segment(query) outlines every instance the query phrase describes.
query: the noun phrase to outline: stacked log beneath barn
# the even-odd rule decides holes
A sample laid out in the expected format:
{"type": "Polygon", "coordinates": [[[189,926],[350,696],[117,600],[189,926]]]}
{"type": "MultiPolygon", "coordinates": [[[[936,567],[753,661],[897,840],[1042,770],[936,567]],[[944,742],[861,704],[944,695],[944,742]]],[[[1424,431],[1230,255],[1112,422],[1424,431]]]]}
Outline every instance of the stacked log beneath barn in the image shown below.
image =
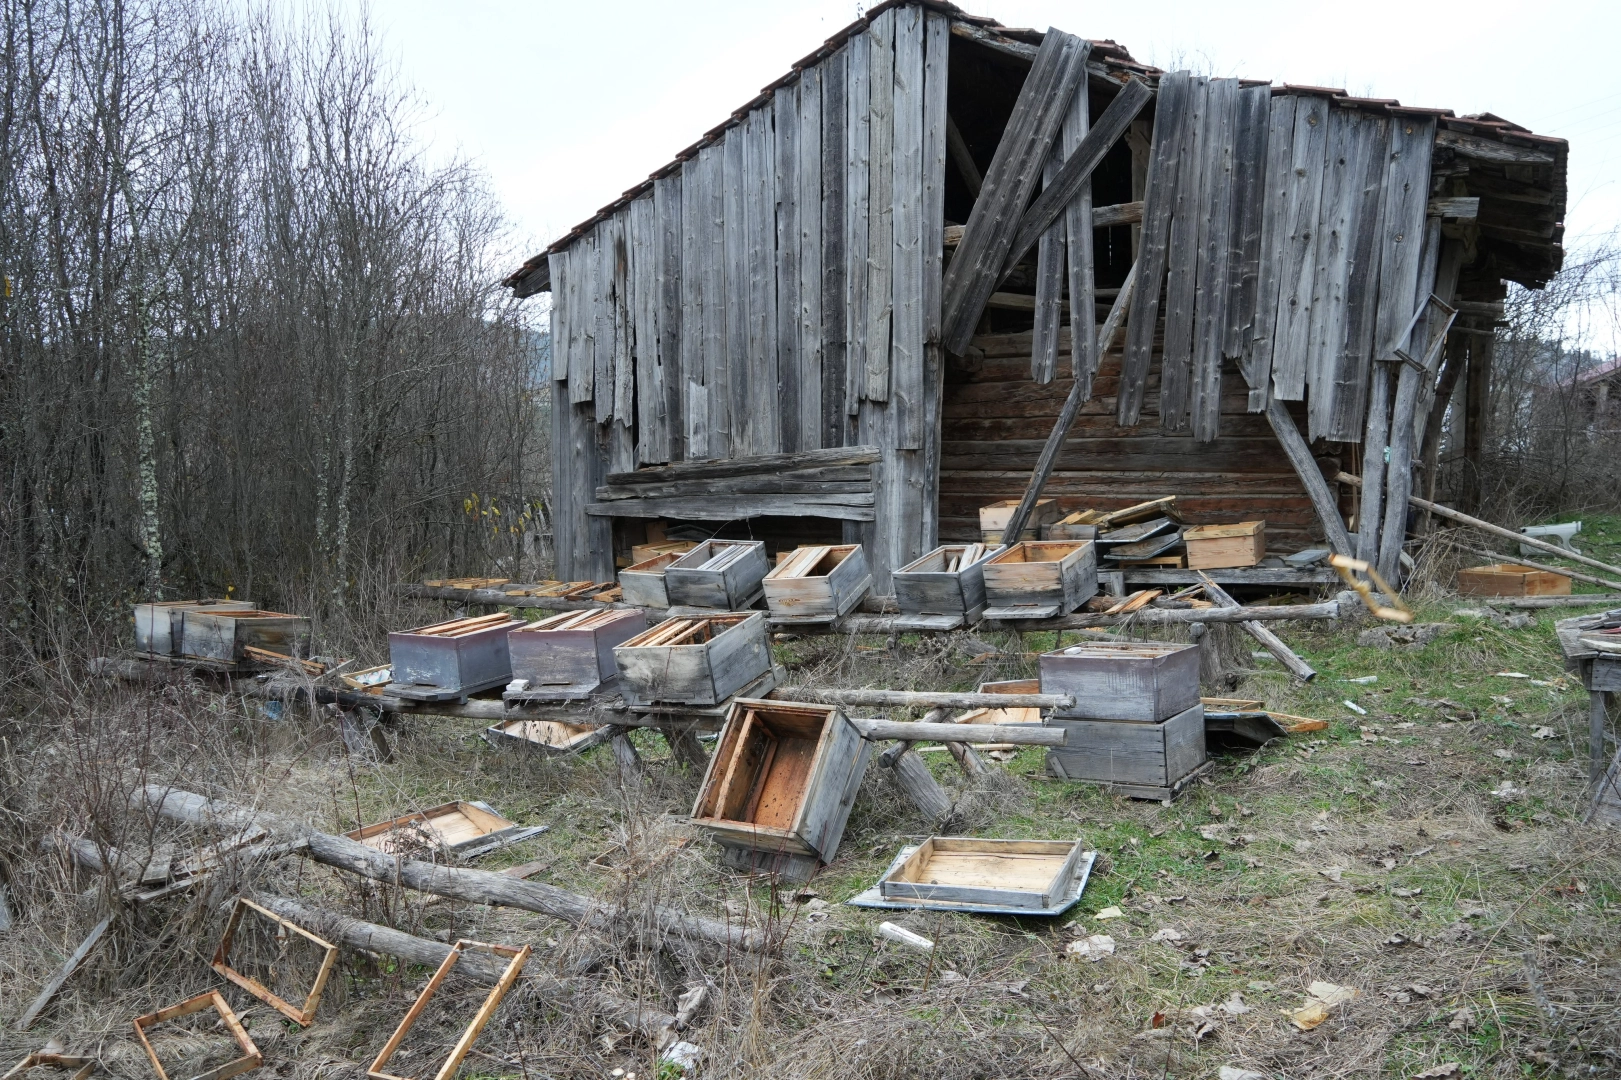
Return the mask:
{"type": "MultiPolygon", "coordinates": [[[[1127,428],[1116,423],[1116,400],[1122,354],[1118,345],[1103,355],[1092,398],[1083,407],[1043,495],[1056,497],[1065,511],[1084,508],[1117,509],[1155,497],[1177,494],[1178,511],[1192,524],[1265,519],[1270,549],[1287,553],[1318,543],[1322,537],[1304,487],[1281,451],[1265,417],[1247,411],[1247,387],[1232,363],[1223,372],[1219,435],[1214,442],[1201,443],[1191,435],[1167,435],[1150,423],[1127,428]]],[[[1000,499],[1019,498],[1072,383],[1063,365],[1055,381],[1043,386],[1029,380],[1033,336],[1029,332],[976,337],[976,372],[948,366],[943,396],[940,513],[942,541],[978,538],[978,507],[1000,499]]],[[[1159,366],[1150,372],[1144,408],[1147,414],[1158,413],[1159,366]]],[[[1059,349],[1069,349],[1067,329],[1059,349]]]]}

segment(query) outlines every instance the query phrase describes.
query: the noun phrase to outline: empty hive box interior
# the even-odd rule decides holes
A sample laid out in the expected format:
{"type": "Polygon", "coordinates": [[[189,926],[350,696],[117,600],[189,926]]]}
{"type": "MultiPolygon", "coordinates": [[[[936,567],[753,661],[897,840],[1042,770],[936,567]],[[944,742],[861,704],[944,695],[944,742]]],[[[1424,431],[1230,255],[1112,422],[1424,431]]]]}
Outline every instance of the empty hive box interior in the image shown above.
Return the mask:
{"type": "Polygon", "coordinates": [[[1026,900],[1033,906],[1047,906],[1062,898],[1072,879],[1081,845],[1074,841],[1019,841],[948,837],[933,837],[923,843],[895,872],[884,879],[884,894],[903,896],[997,900],[1026,900]]]}
{"type": "Polygon", "coordinates": [[[646,647],[702,645],[749,618],[747,614],[691,618],[673,618],[623,642],[622,647],[646,647]]]}
{"type": "Polygon", "coordinates": [[[908,566],[902,568],[901,572],[932,573],[957,573],[981,560],[986,553],[995,548],[982,543],[963,545],[945,545],[929,553],[908,566]]]}
{"type": "Polygon", "coordinates": [[[404,632],[415,635],[443,638],[460,638],[508,624],[515,624],[519,621],[502,612],[490,615],[471,618],[464,618],[412,629],[404,632]]]}
{"type": "Polygon", "coordinates": [[[825,577],[859,548],[857,544],[856,545],[824,546],[803,547],[785,555],[767,577],[776,580],[791,578],[825,577]]]}
{"type": "Polygon", "coordinates": [[[1041,564],[1059,563],[1080,548],[1086,542],[1031,542],[1027,541],[1016,544],[993,558],[992,563],[1001,566],[1018,563],[1041,564]]]}
{"type": "Polygon", "coordinates": [[[469,803],[458,801],[350,831],[344,835],[365,845],[389,854],[401,854],[426,848],[443,847],[453,849],[467,846],[514,826],[514,822],[469,803]]]}
{"type": "Polygon", "coordinates": [[[806,797],[816,753],[831,712],[808,709],[748,709],[739,724],[728,724],[716,753],[716,765],[700,798],[695,818],[747,823],[763,828],[786,832],[792,829],[801,806],[806,797]]]}

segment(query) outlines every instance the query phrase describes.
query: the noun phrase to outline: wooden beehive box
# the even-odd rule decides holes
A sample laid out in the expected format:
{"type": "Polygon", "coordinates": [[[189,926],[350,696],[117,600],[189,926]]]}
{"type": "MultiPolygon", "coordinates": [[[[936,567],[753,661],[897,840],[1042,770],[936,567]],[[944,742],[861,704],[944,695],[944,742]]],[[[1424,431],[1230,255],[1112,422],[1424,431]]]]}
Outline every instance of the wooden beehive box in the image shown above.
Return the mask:
{"type": "Polygon", "coordinates": [[[1025,541],[1013,545],[993,556],[982,565],[988,606],[983,616],[988,619],[1045,618],[1072,612],[1097,592],[1096,546],[1090,541],[1061,541],[1035,542],[1025,541]]]}
{"type": "Polygon", "coordinates": [[[1038,657],[1041,693],[1073,695],[1076,703],[1072,708],[1054,711],[1055,716],[1154,723],[1162,721],[1199,703],[1199,651],[1197,645],[1153,642],[1087,642],[1038,657]]]}
{"type": "Polygon", "coordinates": [[[772,671],[764,613],[758,612],[697,617],[671,618],[615,647],[614,660],[620,675],[620,689],[628,704],[674,703],[715,706],[772,671]]]}
{"type": "Polygon", "coordinates": [[[635,563],[620,572],[618,576],[624,602],[646,608],[668,608],[669,602],[665,574],[666,569],[686,552],[672,552],[661,553],[635,563]]]}
{"type": "Polygon", "coordinates": [[[1183,541],[1186,546],[1187,568],[1194,569],[1234,568],[1256,566],[1265,556],[1265,522],[1259,520],[1232,524],[1192,526],[1183,531],[1183,541]]]}
{"type": "Polygon", "coordinates": [[[511,679],[511,664],[507,633],[522,622],[502,613],[476,618],[459,619],[388,634],[393,678],[388,690],[410,696],[457,697],[504,684],[511,679]]]}
{"type": "Polygon", "coordinates": [[[1571,593],[1571,579],[1559,575],[1517,564],[1503,563],[1458,570],[1456,580],[1457,593],[1467,596],[1512,596],[1565,595],[1571,593]]]}
{"type": "Polygon", "coordinates": [[[693,808],[692,820],[726,846],[807,856],[825,863],[834,858],[872,747],[836,706],[738,698],[732,705],[693,808]]]}
{"type": "Polygon", "coordinates": [[[1044,538],[1050,540],[1094,540],[1100,531],[1098,522],[1107,516],[1097,510],[1080,510],[1071,513],[1053,522],[1047,526],[1044,538]]]}
{"type": "Polygon", "coordinates": [[[607,726],[582,725],[553,720],[511,719],[486,728],[483,737],[492,747],[553,755],[577,753],[606,741],[609,731],[607,726]]]}
{"type": "Polygon", "coordinates": [[[255,610],[252,601],[236,601],[220,599],[158,602],[134,605],[133,612],[137,651],[156,656],[169,656],[178,655],[182,637],[183,614],[187,610],[201,609],[224,610],[255,610]]]}
{"type": "Polygon", "coordinates": [[[1078,841],[1007,840],[958,837],[932,837],[924,841],[907,859],[880,880],[879,891],[884,898],[955,904],[967,903],[1029,909],[1052,909],[1069,894],[1082,858],[1082,844],[1078,841]]]}
{"type": "Polygon", "coordinates": [[[859,544],[825,546],[806,546],[780,557],[778,563],[763,579],[765,598],[773,619],[814,623],[828,622],[845,614],[855,607],[871,589],[872,579],[863,547],[859,544]]]}
{"type": "MultiPolygon", "coordinates": [[[[1010,707],[1006,708],[978,708],[958,715],[953,719],[959,723],[986,724],[1038,724],[1042,722],[1041,709],[1029,707],[1010,707]]],[[[978,685],[977,692],[983,694],[1038,694],[1042,692],[1039,679],[984,682],[978,685]]]]}
{"type": "Polygon", "coordinates": [[[186,608],[181,611],[181,639],[178,651],[182,656],[224,663],[233,663],[244,659],[244,649],[250,646],[295,657],[307,652],[311,622],[305,617],[250,608],[226,607],[222,608],[186,608]]]}
{"type": "Polygon", "coordinates": [[[1130,721],[1048,718],[1045,724],[1066,729],[1066,746],[1049,750],[1046,763],[1050,772],[1061,779],[1093,781],[1115,785],[1121,793],[1133,797],[1163,800],[1172,798],[1207,760],[1203,706],[1198,704],[1156,724],[1130,721]]]}
{"type": "Polygon", "coordinates": [[[763,580],[769,568],[763,542],[711,540],[700,543],[665,568],[665,581],[669,604],[739,612],[750,606],[760,595],[763,580]]]}
{"type": "Polygon", "coordinates": [[[534,623],[510,628],[508,637],[512,682],[525,681],[529,686],[514,690],[534,697],[554,693],[567,696],[587,695],[605,681],[618,675],[612,648],[647,628],[646,616],[639,610],[609,609],[564,612],[534,623]]]}
{"type": "Polygon", "coordinates": [[[1001,546],[981,544],[944,544],[893,573],[892,580],[901,616],[897,621],[897,629],[924,629],[947,630],[977,621],[985,608],[984,562],[1001,550],[1001,546]]]}
{"type": "Polygon", "coordinates": [[[425,847],[438,847],[454,852],[461,853],[512,838],[525,828],[498,814],[485,803],[454,801],[387,821],[372,824],[344,833],[348,838],[387,854],[411,854],[425,847]]]}
{"type": "MultiPolygon", "coordinates": [[[[989,546],[1007,543],[1003,533],[1022,499],[1011,499],[1001,501],[981,508],[979,512],[982,542],[989,546]]],[[[1043,527],[1056,520],[1063,514],[1055,498],[1040,498],[1035,504],[1021,534],[1020,540],[1037,540],[1043,538],[1043,527]]]]}

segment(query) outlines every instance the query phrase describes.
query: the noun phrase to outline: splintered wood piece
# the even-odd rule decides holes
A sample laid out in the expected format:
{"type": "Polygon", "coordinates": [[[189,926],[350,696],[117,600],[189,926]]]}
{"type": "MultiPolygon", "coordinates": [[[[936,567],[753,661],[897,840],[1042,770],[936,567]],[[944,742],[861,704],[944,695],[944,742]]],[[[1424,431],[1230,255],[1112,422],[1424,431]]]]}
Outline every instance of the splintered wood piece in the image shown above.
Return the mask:
{"type": "Polygon", "coordinates": [[[109,915],[99,922],[45,985],[40,993],[18,1021],[18,1030],[26,1030],[31,1026],[55,995],[83,962],[109,928],[113,917],[109,915]]]}
{"type": "Polygon", "coordinates": [[[1318,719],[1296,716],[1268,710],[1264,710],[1274,720],[1278,722],[1288,733],[1293,734],[1307,733],[1325,730],[1329,727],[1328,722],[1318,719]]]}
{"type": "Polygon", "coordinates": [[[516,948],[459,939],[446,956],[368,1070],[366,1075],[373,1080],[411,1080],[382,1071],[385,1066],[454,966],[468,949],[482,949],[498,955],[512,957],[511,961],[436,1074],[435,1080],[451,1080],[478,1036],[520,973],[531,952],[531,946],[516,948]]]}
{"type": "Polygon", "coordinates": [[[1144,607],[1155,598],[1162,594],[1162,590],[1156,589],[1150,589],[1135,592],[1125,599],[1108,608],[1103,614],[1108,615],[1126,614],[1144,607]]]}
{"type": "Polygon", "coordinates": [[[337,947],[298,925],[267,909],[242,897],[238,897],[223,936],[210,964],[214,970],[303,1027],[308,1027],[312,1021],[338,955],[337,947]],[[302,1007],[295,1007],[256,980],[237,971],[229,965],[229,952],[237,929],[244,914],[248,909],[256,912],[288,931],[298,934],[325,951],[316,977],[302,1007]]]}
{"type": "Polygon", "coordinates": [[[170,1080],[146,1034],[148,1028],[211,1008],[215,1010],[242,1051],[242,1056],[206,1072],[191,1080],[225,1080],[260,1067],[262,1063],[262,1055],[222,995],[217,991],[209,991],[167,1008],[137,1018],[133,1021],[137,1037],[145,1049],[160,1080],[170,1080]]]}

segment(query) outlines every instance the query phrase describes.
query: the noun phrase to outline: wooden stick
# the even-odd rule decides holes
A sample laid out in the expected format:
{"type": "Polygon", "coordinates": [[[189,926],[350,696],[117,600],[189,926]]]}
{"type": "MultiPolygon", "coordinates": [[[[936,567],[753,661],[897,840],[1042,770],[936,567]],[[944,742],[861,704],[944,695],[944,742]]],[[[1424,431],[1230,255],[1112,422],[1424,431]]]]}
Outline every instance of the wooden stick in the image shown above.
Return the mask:
{"type": "Polygon", "coordinates": [[[853,718],[849,721],[866,738],[873,741],[887,740],[948,742],[996,742],[1043,746],[1065,746],[1066,729],[1035,724],[974,724],[932,723],[878,719],[853,718]]]}
{"type": "Polygon", "coordinates": [[[110,927],[113,917],[109,914],[97,924],[45,985],[40,993],[18,1021],[18,1030],[27,1030],[83,962],[110,927]]]}
{"type": "MultiPolygon", "coordinates": [[[[1239,623],[1243,629],[1258,641],[1283,663],[1288,670],[1305,683],[1316,676],[1316,671],[1296,654],[1271,631],[1258,622],[1252,620],[1239,623]]],[[[1217,603],[1230,608],[1241,606],[1205,573],[1199,572],[1207,595],[1217,603]]],[[[1207,611],[1200,614],[1211,614],[1207,611]]]]}
{"type": "Polygon", "coordinates": [[[771,693],[772,699],[876,707],[917,707],[959,709],[988,708],[1069,708],[1075,704],[1071,695],[1023,694],[996,694],[953,692],[875,690],[845,690],[802,687],[780,687],[771,693]]]}
{"type": "MultiPolygon", "coordinates": [[[[1621,568],[1592,559],[1540,539],[1519,533],[1414,495],[1408,495],[1408,502],[1419,508],[1490,534],[1557,555],[1568,560],[1578,562],[1612,574],[1621,575],[1621,568]]],[[[1360,488],[1363,484],[1360,478],[1340,471],[1335,477],[1336,481],[1360,488]]]]}

